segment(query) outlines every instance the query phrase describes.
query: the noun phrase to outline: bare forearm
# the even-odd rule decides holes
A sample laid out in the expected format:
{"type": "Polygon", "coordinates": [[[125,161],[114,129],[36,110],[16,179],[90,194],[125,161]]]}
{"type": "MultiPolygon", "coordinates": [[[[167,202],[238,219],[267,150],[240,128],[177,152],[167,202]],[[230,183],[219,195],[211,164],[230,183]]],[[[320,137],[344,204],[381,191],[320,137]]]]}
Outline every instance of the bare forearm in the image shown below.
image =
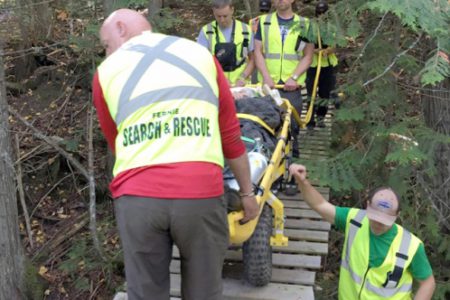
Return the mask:
{"type": "Polygon", "coordinates": [[[324,202],[326,202],[326,201],[320,193],[312,186],[308,180],[304,180],[304,181],[297,182],[299,186],[304,199],[307,203],[312,209],[316,210],[318,206],[324,202]]]}
{"type": "Polygon", "coordinates": [[[310,66],[311,65],[314,51],[314,45],[308,44],[305,48],[304,55],[299,62],[294,72],[296,74],[299,76],[303,74],[310,66]]]}
{"type": "Polygon", "coordinates": [[[311,208],[318,213],[327,221],[333,225],[335,221],[335,206],[326,201],[322,195],[312,186],[308,180],[302,181],[297,181],[304,199],[311,208]]]}
{"type": "Polygon", "coordinates": [[[244,70],[241,75],[245,77],[245,79],[249,77],[252,74],[255,67],[255,62],[254,53],[251,53],[249,56],[248,61],[244,70]]]}
{"type": "Polygon", "coordinates": [[[250,193],[253,188],[250,177],[250,168],[247,153],[245,153],[240,156],[236,158],[232,159],[227,159],[227,162],[237,181],[239,185],[241,193],[250,193]]]}
{"type": "Polygon", "coordinates": [[[298,184],[303,195],[305,200],[310,207],[318,213],[326,220],[334,225],[336,212],[336,207],[324,199],[320,193],[314,188],[306,178],[307,174],[306,167],[303,165],[293,163],[289,168],[289,172],[295,179],[298,184]]]}
{"type": "Polygon", "coordinates": [[[414,298],[414,300],[431,300],[435,289],[435,283],[434,276],[430,276],[429,278],[423,281],[421,281],[418,289],[416,294],[414,298]]]}

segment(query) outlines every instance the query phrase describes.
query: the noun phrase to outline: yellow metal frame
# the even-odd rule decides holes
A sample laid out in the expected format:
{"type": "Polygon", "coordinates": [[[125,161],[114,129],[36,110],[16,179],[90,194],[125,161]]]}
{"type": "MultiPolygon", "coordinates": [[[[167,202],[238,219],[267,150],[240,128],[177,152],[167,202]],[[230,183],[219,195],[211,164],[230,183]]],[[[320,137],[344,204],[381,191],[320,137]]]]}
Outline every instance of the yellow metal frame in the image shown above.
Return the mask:
{"type": "MultiPolygon", "coordinates": [[[[259,217],[266,201],[271,206],[274,213],[274,220],[273,225],[274,229],[274,233],[271,237],[270,242],[272,246],[288,246],[288,238],[284,234],[284,225],[285,219],[283,203],[272,193],[270,189],[275,180],[286,173],[287,167],[285,161],[286,155],[289,151],[291,146],[288,140],[288,134],[292,116],[301,128],[305,128],[307,123],[311,120],[314,104],[317,94],[317,89],[321,68],[321,64],[323,53],[320,35],[320,30],[318,33],[318,40],[319,48],[317,68],[311,99],[305,119],[301,119],[299,114],[287,99],[283,99],[283,104],[281,105],[286,111],[284,118],[283,125],[278,137],[278,141],[268,166],[261,181],[259,188],[260,192],[256,197],[260,210],[257,218],[244,224],[240,224],[240,220],[244,217],[243,211],[231,212],[228,215],[230,239],[231,244],[242,244],[251,237],[259,220],[259,217]]],[[[275,88],[280,89],[284,88],[284,85],[275,85],[275,88]]]]}
{"type": "MultiPolygon", "coordinates": [[[[282,105],[286,110],[282,128],[278,136],[278,141],[270,161],[259,186],[260,191],[256,197],[258,203],[260,207],[260,214],[266,202],[271,206],[274,213],[274,220],[273,224],[274,230],[274,234],[271,238],[271,246],[287,246],[288,242],[288,238],[284,234],[284,204],[272,193],[270,189],[275,180],[282,176],[286,171],[286,167],[285,158],[290,149],[290,143],[288,140],[288,136],[292,115],[298,123],[299,119],[298,113],[288,100],[284,99],[282,105]]],[[[231,244],[241,244],[250,238],[258,222],[259,217],[244,224],[240,224],[240,220],[244,217],[243,211],[229,212],[228,219],[231,244]]]]}

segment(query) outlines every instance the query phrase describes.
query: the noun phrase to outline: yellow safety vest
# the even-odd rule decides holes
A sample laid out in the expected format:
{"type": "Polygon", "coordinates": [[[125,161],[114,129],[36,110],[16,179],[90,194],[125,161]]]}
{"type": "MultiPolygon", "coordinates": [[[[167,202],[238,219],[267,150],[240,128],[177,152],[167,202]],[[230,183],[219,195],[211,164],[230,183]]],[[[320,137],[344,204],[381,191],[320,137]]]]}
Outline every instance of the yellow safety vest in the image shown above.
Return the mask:
{"type": "MultiPolygon", "coordinates": [[[[307,32],[309,25],[309,19],[294,15],[294,25],[289,31],[284,40],[284,45],[282,42],[278,21],[276,13],[271,13],[260,17],[261,34],[262,40],[263,51],[267,68],[270,75],[276,84],[280,81],[286,82],[291,77],[303,55],[303,50],[305,43],[300,41],[300,34],[307,32]]],[[[304,72],[298,79],[297,81],[300,85],[304,84],[306,77],[306,72],[304,72]]],[[[258,81],[263,82],[261,74],[258,74],[258,81]]]]}
{"type": "Polygon", "coordinates": [[[340,272],[339,287],[339,300],[379,300],[383,299],[398,300],[411,299],[413,278],[408,268],[421,242],[418,238],[402,227],[397,224],[398,232],[390,247],[386,257],[382,265],[374,268],[369,268],[369,222],[366,216],[366,211],[358,209],[351,209],[348,215],[340,272]]]}
{"type": "MultiPolygon", "coordinates": [[[[233,42],[236,46],[236,54],[237,68],[233,71],[228,72],[224,71],[224,73],[231,85],[234,85],[241,75],[245,69],[249,53],[248,50],[250,39],[251,38],[248,25],[238,20],[234,20],[235,24],[234,37],[232,37],[233,42]]],[[[202,28],[208,42],[208,50],[214,54],[214,51],[217,40],[222,43],[227,42],[219,27],[216,21],[212,21],[214,22],[209,23],[202,28]]]]}
{"type": "Polygon", "coordinates": [[[145,32],[139,36],[132,38],[106,59],[98,68],[99,80],[111,116],[116,123],[118,134],[115,141],[116,160],[113,172],[114,176],[124,171],[139,167],[170,163],[194,161],[209,162],[223,166],[223,157],[218,120],[218,95],[217,72],[212,55],[203,47],[189,40],[150,32],[145,32]]]}
{"type": "MultiPolygon", "coordinates": [[[[325,56],[322,57],[321,63],[321,67],[335,66],[338,64],[338,60],[336,55],[334,54],[336,53],[330,53],[329,55],[325,56]]],[[[318,54],[316,53],[314,53],[313,59],[311,65],[309,66],[313,68],[317,67],[318,58],[318,54]]]]}

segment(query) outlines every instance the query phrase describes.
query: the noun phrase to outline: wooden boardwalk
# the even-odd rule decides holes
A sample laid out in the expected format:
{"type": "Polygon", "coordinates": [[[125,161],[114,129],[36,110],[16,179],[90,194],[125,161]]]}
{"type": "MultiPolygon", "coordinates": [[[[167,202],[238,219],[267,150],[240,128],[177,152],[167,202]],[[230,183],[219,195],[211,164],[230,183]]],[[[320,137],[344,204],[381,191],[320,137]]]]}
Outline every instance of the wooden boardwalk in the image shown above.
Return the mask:
{"type": "MultiPolygon", "coordinates": [[[[264,287],[253,287],[243,281],[243,275],[242,252],[238,249],[229,249],[227,253],[223,271],[224,285],[224,299],[229,300],[281,300],[314,300],[314,288],[316,273],[320,271],[323,256],[327,256],[330,224],[322,220],[318,214],[310,209],[304,201],[300,193],[295,196],[288,196],[281,193],[276,196],[284,202],[286,216],[285,233],[289,238],[289,245],[285,247],[273,247],[273,267],[271,283],[264,287]]],[[[301,160],[327,158],[331,133],[331,117],[329,113],[326,118],[326,128],[315,128],[313,132],[309,132],[305,129],[300,131],[300,150],[301,160]]],[[[172,299],[180,299],[180,282],[178,253],[175,249],[171,269],[171,291],[172,299]]],[[[329,196],[329,188],[318,188],[319,192],[328,200],[329,196]]]]}

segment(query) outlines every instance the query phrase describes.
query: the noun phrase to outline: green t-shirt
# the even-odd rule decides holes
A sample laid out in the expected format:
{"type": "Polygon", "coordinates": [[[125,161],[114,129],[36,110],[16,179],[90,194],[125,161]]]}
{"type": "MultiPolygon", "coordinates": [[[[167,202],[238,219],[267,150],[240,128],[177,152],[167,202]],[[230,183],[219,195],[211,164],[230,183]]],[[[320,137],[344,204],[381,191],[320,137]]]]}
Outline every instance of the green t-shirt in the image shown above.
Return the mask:
{"type": "MultiPolygon", "coordinates": [[[[369,244],[370,242],[369,255],[369,267],[373,268],[381,265],[385,259],[390,246],[398,231],[396,223],[392,228],[385,233],[380,235],[375,235],[370,230],[370,237],[369,244]]],[[[432,269],[426,254],[423,243],[420,244],[408,268],[414,278],[418,280],[424,280],[432,275],[432,269]]],[[[347,216],[351,208],[347,207],[342,207],[336,206],[335,225],[336,229],[345,233],[347,216]]]]}

